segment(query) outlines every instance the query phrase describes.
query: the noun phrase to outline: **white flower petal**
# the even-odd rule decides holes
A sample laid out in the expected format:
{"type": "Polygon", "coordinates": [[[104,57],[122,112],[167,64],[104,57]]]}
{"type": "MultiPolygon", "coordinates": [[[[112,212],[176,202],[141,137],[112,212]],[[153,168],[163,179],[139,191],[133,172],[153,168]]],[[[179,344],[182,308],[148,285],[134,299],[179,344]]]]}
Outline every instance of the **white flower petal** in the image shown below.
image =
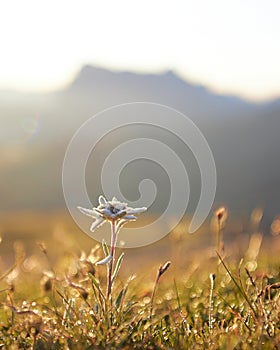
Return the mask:
{"type": "Polygon", "coordinates": [[[105,221],[113,222],[113,221],[117,223],[117,231],[121,230],[120,229],[126,221],[132,221],[137,219],[136,215],[141,213],[147,210],[147,207],[138,208],[134,208],[128,207],[127,203],[119,202],[116,197],[113,197],[111,201],[107,201],[105,197],[101,195],[99,198],[99,204],[96,208],[90,209],[79,207],[78,208],[82,213],[91,217],[95,219],[90,228],[91,231],[93,231],[102,225],[105,221]]]}
{"type": "Polygon", "coordinates": [[[112,201],[111,205],[114,205],[112,206],[116,209],[114,210],[120,211],[125,209],[126,207],[124,205],[117,203],[113,203],[112,201]]]}
{"type": "Polygon", "coordinates": [[[104,258],[104,259],[97,262],[96,265],[104,265],[108,263],[112,260],[112,255],[108,255],[108,256],[104,258]]]}
{"type": "Polygon", "coordinates": [[[98,218],[101,216],[95,211],[97,210],[93,209],[88,209],[81,207],[77,207],[77,210],[78,208],[81,212],[82,213],[86,215],[97,219],[98,218]]]}
{"type": "Polygon", "coordinates": [[[98,201],[99,199],[99,204],[105,206],[107,203],[107,201],[105,197],[101,195],[100,194],[98,201]]]}
{"type": "Polygon", "coordinates": [[[97,211],[101,212],[100,213],[100,214],[106,216],[104,217],[109,217],[114,216],[110,210],[110,209],[105,208],[97,211]]]}
{"type": "Polygon", "coordinates": [[[121,216],[125,213],[127,213],[127,210],[125,209],[121,209],[123,210],[119,210],[117,213],[117,216],[121,216]]]}
{"type": "Polygon", "coordinates": [[[99,218],[95,220],[92,224],[90,228],[91,233],[92,232],[96,229],[101,226],[105,223],[105,220],[101,217],[99,217],[99,218]]]}
{"type": "Polygon", "coordinates": [[[96,209],[95,207],[95,211],[99,214],[97,215],[102,216],[105,209],[103,208],[104,209],[100,209],[98,206],[96,209]]]}
{"type": "Polygon", "coordinates": [[[116,232],[119,233],[120,229],[126,224],[128,220],[122,219],[118,222],[118,223],[116,227],[116,232]]]}
{"type": "Polygon", "coordinates": [[[148,209],[145,207],[141,207],[143,208],[127,208],[127,213],[130,214],[138,214],[146,211],[148,209]]]}
{"type": "Polygon", "coordinates": [[[111,201],[107,202],[116,208],[119,209],[123,209],[127,207],[127,203],[122,202],[118,201],[119,200],[115,197],[113,197],[111,201]]]}
{"type": "Polygon", "coordinates": [[[127,215],[123,216],[123,219],[128,220],[135,220],[138,218],[136,216],[132,215],[127,215]]]}

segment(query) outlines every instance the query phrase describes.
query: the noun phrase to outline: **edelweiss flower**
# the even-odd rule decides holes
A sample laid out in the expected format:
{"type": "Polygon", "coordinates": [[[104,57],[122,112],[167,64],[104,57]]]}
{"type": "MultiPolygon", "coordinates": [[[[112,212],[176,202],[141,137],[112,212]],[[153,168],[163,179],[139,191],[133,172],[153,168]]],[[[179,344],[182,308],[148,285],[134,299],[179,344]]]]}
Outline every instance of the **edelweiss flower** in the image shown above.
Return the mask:
{"type": "Polygon", "coordinates": [[[81,207],[77,207],[82,213],[95,219],[95,220],[91,226],[90,229],[92,232],[99,227],[103,225],[106,221],[113,222],[117,223],[117,230],[125,223],[128,221],[133,221],[137,219],[136,214],[140,214],[148,209],[144,207],[140,208],[134,208],[128,207],[127,203],[119,202],[116,197],[113,197],[111,201],[107,201],[104,196],[99,196],[99,206],[95,208],[91,209],[86,209],[81,207]]]}
{"type": "MultiPolygon", "coordinates": [[[[99,206],[95,208],[91,209],[86,209],[81,207],[77,207],[82,213],[91,217],[95,219],[95,220],[89,229],[93,232],[96,229],[101,226],[107,221],[111,223],[111,249],[109,254],[102,260],[96,263],[98,265],[111,264],[114,258],[114,254],[116,243],[118,233],[120,229],[126,222],[135,220],[138,218],[134,215],[144,212],[148,209],[144,207],[140,208],[134,208],[128,207],[127,203],[119,202],[114,196],[111,201],[107,201],[103,196],[99,196],[99,206]]],[[[112,270],[112,265],[110,265],[110,270],[112,270]]],[[[107,288],[110,292],[111,287],[107,288]]],[[[109,279],[111,282],[111,273],[109,279]]]]}

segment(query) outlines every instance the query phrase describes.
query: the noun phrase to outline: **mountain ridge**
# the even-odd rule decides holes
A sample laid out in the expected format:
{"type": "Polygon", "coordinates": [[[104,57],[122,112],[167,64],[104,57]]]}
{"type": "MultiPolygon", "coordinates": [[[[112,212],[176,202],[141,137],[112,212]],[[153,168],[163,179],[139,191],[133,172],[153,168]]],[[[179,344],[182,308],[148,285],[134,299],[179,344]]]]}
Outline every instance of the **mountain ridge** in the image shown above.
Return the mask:
{"type": "Polygon", "coordinates": [[[197,91],[206,95],[210,95],[213,97],[230,99],[238,101],[239,103],[251,105],[259,105],[272,103],[275,101],[267,102],[262,102],[258,103],[250,101],[237,95],[224,93],[218,93],[207,87],[201,84],[197,84],[193,83],[188,80],[183,78],[173,70],[169,69],[158,73],[137,73],[129,71],[120,71],[110,70],[100,67],[88,65],[84,65],[76,75],[73,80],[66,89],[79,88],[86,88],[90,85],[98,83],[105,78],[108,77],[112,78],[118,81],[125,79],[130,80],[134,79],[138,80],[138,83],[145,79],[160,80],[165,80],[165,82],[170,83],[176,84],[183,89],[193,89],[197,91]]]}
{"type": "MultiPolygon", "coordinates": [[[[139,101],[153,102],[167,105],[176,109],[191,118],[205,136],[212,150],[216,163],[218,176],[217,203],[224,203],[237,210],[250,209],[259,203],[263,203],[271,217],[280,211],[279,203],[280,193],[280,163],[278,157],[280,142],[278,135],[280,128],[280,98],[266,104],[255,104],[234,96],[218,95],[199,85],[193,85],[183,80],[172,71],[168,71],[161,74],[142,74],[127,72],[113,72],[96,67],[85,66],[66,88],[49,93],[32,94],[26,93],[11,93],[8,99],[0,99],[0,141],[1,145],[0,152],[2,170],[1,175],[0,194],[5,200],[1,207],[16,209],[25,206],[29,208],[64,207],[61,183],[61,169],[66,148],[72,136],[84,122],[98,112],[118,104],[139,101]],[[16,148],[25,150],[17,153],[16,148]],[[12,155],[9,162],[9,151],[12,155]]],[[[91,185],[92,193],[101,191],[94,180],[91,185]]],[[[181,154],[186,157],[183,149],[181,154]]],[[[5,95],[0,91],[0,97],[5,95]]],[[[104,149],[110,147],[104,144],[104,149]]]]}

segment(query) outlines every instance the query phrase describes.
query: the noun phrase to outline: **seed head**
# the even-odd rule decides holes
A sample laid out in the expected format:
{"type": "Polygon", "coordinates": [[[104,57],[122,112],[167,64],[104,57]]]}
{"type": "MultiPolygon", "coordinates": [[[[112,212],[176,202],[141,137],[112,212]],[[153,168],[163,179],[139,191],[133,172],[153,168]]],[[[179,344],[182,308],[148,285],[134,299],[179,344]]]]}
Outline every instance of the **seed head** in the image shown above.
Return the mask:
{"type": "Polygon", "coordinates": [[[226,207],[220,207],[220,208],[216,210],[215,215],[217,219],[219,222],[226,217],[227,212],[225,208],[226,207]]]}
{"type": "Polygon", "coordinates": [[[158,274],[157,279],[159,279],[167,270],[171,264],[170,260],[169,262],[168,260],[164,265],[160,265],[158,270],[158,274]]]}

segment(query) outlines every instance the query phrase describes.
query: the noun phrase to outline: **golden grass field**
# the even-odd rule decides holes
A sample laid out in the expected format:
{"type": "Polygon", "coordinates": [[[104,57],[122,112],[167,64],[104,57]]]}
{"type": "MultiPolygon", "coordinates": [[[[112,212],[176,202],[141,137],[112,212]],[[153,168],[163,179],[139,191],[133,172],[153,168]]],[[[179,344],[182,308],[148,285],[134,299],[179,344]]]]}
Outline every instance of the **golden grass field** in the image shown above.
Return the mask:
{"type": "MultiPolygon", "coordinates": [[[[220,251],[221,259],[216,254],[217,225],[215,216],[196,233],[191,235],[187,233],[187,220],[183,221],[165,238],[149,246],[131,249],[117,249],[117,257],[124,251],[124,259],[114,285],[111,299],[106,301],[106,266],[96,266],[95,262],[104,256],[102,245],[89,237],[78,228],[67,212],[22,212],[1,214],[0,273],[0,349],[200,349],[276,349],[280,347],[280,300],[279,296],[280,238],[275,232],[260,232],[258,222],[251,216],[245,221],[232,220],[224,223],[222,241],[225,247],[220,251]],[[171,266],[156,280],[162,265],[169,260],[171,266]]],[[[107,223],[103,229],[109,230],[107,223]]]]}

